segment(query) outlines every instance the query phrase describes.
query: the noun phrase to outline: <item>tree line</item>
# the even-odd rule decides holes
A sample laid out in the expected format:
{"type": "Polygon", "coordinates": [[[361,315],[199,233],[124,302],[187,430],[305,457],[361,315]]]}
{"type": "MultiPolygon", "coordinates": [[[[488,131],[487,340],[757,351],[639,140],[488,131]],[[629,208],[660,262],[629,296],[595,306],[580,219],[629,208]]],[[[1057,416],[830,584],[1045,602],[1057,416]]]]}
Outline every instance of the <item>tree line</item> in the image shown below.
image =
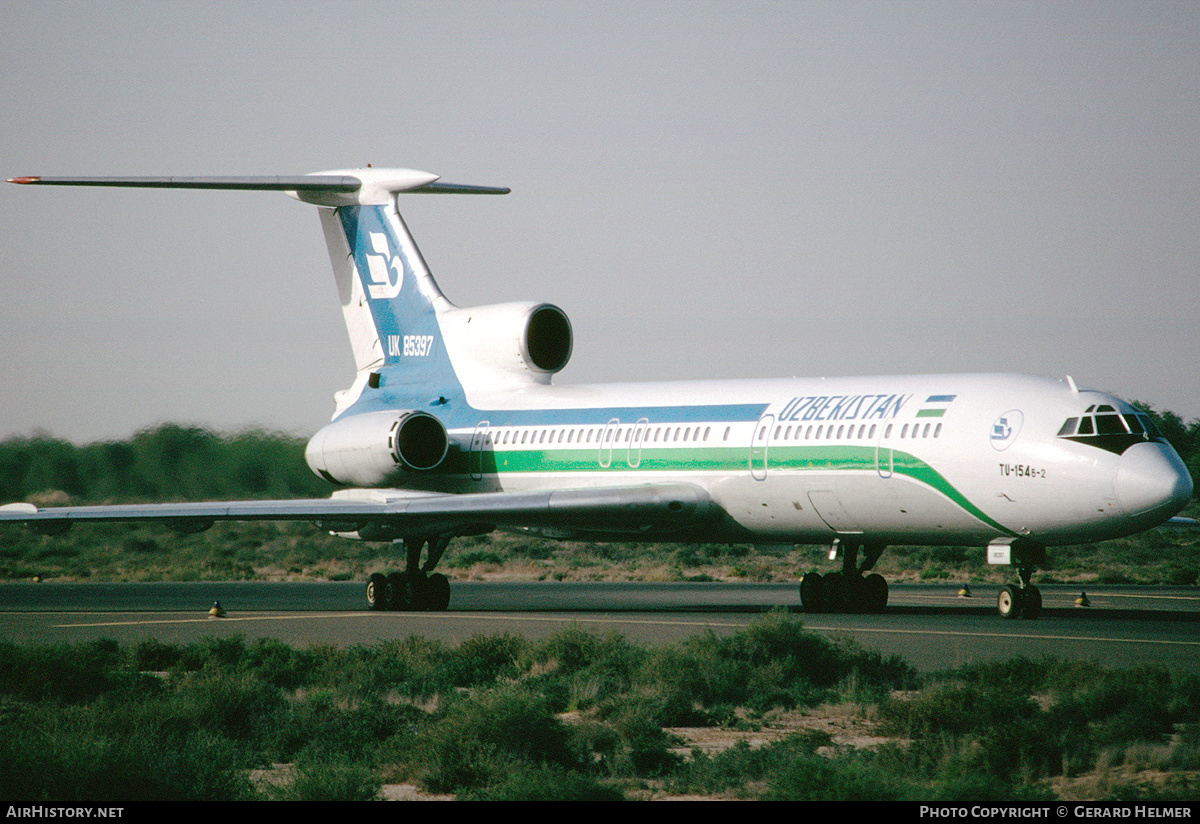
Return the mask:
{"type": "Polygon", "coordinates": [[[304,459],[305,440],[281,433],[253,430],[225,436],[197,426],[166,424],[139,432],[126,441],[108,441],[79,445],[46,435],[12,438],[0,442],[0,502],[19,501],[52,491],[65,493],[75,500],[86,502],[316,497],[327,497],[335,487],[312,473],[304,459]]]}

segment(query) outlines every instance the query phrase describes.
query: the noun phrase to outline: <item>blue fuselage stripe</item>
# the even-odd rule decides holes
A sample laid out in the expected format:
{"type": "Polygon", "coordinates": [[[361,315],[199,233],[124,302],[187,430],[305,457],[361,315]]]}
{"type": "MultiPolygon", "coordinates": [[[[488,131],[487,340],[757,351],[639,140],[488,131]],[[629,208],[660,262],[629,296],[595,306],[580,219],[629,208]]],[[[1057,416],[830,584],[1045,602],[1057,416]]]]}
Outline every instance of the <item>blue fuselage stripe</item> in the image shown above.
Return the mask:
{"type": "Polygon", "coordinates": [[[405,405],[401,399],[391,393],[381,392],[375,397],[364,397],[348,410],[346,415],[405,408],[419,408],[437,416],[448,429],[472,428],[485,421],[491,426],[602,426],[616,418],[623,424],[632,424],[643,419],[654,425],[751,422],[757,420],[767,407],[768,403],[748,404],[701,405],[513,409],[499,410],[476,409],[460,403],[432,404],[430,399],[417,404],[405,405]]]}

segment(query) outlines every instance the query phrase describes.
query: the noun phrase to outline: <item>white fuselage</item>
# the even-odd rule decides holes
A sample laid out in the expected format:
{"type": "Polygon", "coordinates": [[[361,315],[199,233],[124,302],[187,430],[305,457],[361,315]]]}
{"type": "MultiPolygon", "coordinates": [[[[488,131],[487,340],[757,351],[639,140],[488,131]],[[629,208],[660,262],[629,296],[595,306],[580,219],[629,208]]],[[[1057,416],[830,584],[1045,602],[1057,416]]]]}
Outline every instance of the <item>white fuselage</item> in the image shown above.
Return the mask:
{"type": "Polygon", "coordinates": [[[1066,420],[1103,406],[1132,416],[1134,409],[1105,393],[1077,390],[1069,382],[1015,375],[934,375],[562,386],[530,385],[519,391],[467,392],[469,408],[442,410],[457,457],[438,472],[392,475],[389,485],[444,491],[520,491],[685,481],[703,487],[727,515],[710,539],[819,544],[837,538],[888,544],[984,545],[997,540],[1026,538],[1046,546],[1097,540],[1139,532],[1177,513],[1191,493],[1190,478],[1171,446],[1147,437],[1119,453],[1057,436],[1066,420]]]}

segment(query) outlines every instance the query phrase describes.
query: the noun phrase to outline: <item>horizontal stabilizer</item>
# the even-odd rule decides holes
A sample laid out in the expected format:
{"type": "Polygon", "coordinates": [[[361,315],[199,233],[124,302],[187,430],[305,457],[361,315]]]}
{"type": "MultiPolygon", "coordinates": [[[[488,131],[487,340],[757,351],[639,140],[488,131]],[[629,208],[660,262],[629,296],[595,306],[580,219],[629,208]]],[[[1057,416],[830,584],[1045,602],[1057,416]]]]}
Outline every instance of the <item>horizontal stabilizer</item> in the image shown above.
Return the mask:
{"type": "Polygon", "coordinates": [[[302,201],[320,206],[375,205],[388,203],[399,192],[438,194],[507,194],[511,189],[440,182],[436,174],[410,169],[369,167],[296,176],[210,176],[188,177],[104,176],[67,177],[63,176],[25,176],[7,179],[11,184],[34,185],[182,189],[283,191],[302,201]]]}
{"type": "Polygon", "coordinates": [[[313,191],[356,192],[362,187],[362,181],[355,177],[347,175],[306,175],[289,177],[275,176],[174,177],[50,177],[32,176],[12,178],[6,182],[30,185],[91,186],[102,187],[206,189],[278,191],[313,191]]]}
{"type": "Polygon", "coordinates": [[[499,195],[511,193],[511,189],[506,187],[489,187],[472,185],[434,182],[408,191],[421,193],[444,194],[495,194],[499,195]]]}

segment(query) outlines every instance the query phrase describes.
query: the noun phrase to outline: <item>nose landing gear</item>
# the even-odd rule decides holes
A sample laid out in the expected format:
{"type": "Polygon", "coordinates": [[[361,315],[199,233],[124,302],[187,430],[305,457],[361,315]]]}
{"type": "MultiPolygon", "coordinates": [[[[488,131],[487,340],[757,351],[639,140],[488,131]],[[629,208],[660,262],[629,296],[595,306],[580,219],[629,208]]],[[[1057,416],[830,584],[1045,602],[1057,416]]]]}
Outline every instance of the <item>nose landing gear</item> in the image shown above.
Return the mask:
{"type": "Polygon", "coordinates": [[[997,597],[997,610],[1000,616],[1007,619],[1022,617],[1032,620],[1040,616],[1042,609],[1042,598],[1039,588],[1031,584],[1030,580],[1036,568],[1031,565],[1020,565],[1018,572],[1021,582],[1020,586],[1006,585],[1001,589],[997,597]]]}
{"type": "Polygon", "coordinates": [[[1019,586],[1011,584],[1003,587],[997,597],[997,611],[1000,616],[1007,619],[1014,619],[1021,617],[1032,620],[1038,618],[1042,611],[1042,596],[1038,587],[1031,584],[1031,579],[1038,566],[1046,563],[1045,547],[1026,539],[1019,539],[1012,542],[1009,546],[1011,561],[1016,565],[1020,582],[1019,586]]]}

